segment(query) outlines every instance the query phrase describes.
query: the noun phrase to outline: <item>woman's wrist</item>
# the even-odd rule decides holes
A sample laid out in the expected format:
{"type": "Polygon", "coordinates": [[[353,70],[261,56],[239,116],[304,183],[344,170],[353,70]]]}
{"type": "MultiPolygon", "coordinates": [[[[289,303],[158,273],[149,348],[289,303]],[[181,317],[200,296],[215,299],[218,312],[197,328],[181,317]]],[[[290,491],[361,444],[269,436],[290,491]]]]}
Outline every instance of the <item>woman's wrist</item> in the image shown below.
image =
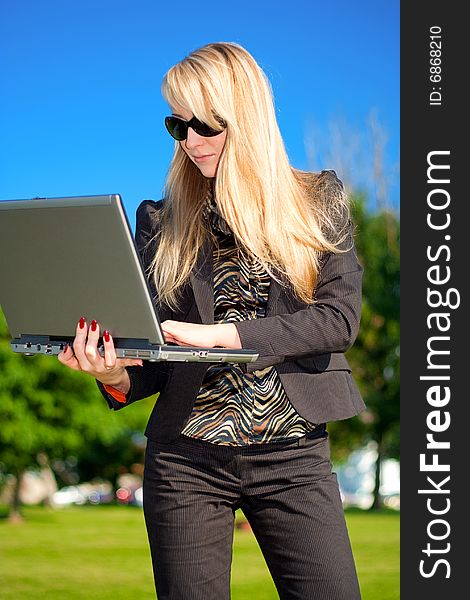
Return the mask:
{"type": "Polygon", "coordinates": [[[118,376],[111,376],[98,379],[103,384],[112,387],[125,395],[129,392],[130,388],[130,378],[127,370],[123,367],[123,371],[120,376],[116,374],[118,376]]]}
{"type": "Polygon", "coordinates": [[[216,335],[216,346],[224,347],[232,349],[241,349],[242,347],[240,338],[236,326],[232,323],[224,323],[215,325],[216,335]]]}

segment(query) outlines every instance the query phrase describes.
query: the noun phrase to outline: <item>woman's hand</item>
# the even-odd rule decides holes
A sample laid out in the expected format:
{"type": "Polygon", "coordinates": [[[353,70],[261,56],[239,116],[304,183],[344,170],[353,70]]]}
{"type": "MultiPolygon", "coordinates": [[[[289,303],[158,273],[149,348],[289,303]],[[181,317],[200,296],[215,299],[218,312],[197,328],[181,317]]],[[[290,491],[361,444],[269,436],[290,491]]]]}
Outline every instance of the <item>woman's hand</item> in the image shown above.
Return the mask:
{"type": "Polygon", "coordinates": [[[101,356],[98,350],[98,343],[100,335],[100,329],[98,324],[94,319],[89,328],[83,316],[77,324],[76,335],[73,344],[73,352],[69,345],[57,356],[60,362],[74,370],[87,373],[105,385],[109,385],[126,394],[130,387],[129,375],[125,369],[126,366],[142,365],[142,359],[124,359],[116,358],[115,349],[111,335],[107,331],[103,332],[104,357],[101,356]]]}
{"type": "Polygon", "coordinates": [[[236,326],[232,323],[228,323],[209,325],[188,323],[177,321],[167,320],[162,323],[161,326],[164,333],[166,342],[174,343],[184,346],[194,346],[208,348],[217,347],[223,347],[233,349],[239,349],[242,347],[236,326]]]}

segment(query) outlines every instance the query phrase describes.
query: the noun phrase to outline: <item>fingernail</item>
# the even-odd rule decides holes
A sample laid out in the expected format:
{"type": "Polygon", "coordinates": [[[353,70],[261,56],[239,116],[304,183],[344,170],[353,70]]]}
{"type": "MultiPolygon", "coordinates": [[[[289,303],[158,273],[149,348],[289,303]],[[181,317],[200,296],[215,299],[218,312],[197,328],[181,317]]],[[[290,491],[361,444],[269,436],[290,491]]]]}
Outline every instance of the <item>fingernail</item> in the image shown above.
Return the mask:
{"type": "Polygon", "coordinates": [[[103,337],[105,342],[109,342],[110,340],[110,335],[108,330],[105,330],[103,333],[103,337]]]}
{"type": "Polygon", "coordinates": [[[96,331],[97,327],[97,321],[93,319],[91,325],[91,331],[96,331]]]}
{"type": "Polygon", "coordinates": [[[81,317],[79,321],[79,328],[82,329],[83,329],[85,325],[85,321],[86,322],[84,317],[81,317]]]}
{"type": "Polygon", "coordinates": [[[63,353],[65,354],[67,351],[69,346],[67,342],[63,348],[63,353]]]}

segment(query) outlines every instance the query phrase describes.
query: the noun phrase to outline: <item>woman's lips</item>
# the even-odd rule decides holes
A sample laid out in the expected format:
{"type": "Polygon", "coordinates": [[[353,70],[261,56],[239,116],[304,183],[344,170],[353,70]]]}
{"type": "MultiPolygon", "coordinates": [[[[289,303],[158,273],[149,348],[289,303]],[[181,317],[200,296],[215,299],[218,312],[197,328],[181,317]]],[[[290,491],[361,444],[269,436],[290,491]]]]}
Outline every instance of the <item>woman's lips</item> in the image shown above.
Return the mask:
{"type": "Polygon", "coordinates": [[[200,163],[206,162],[213,158],[214,154],[209,154],[205,155],[195,156],[192,157],[195,162],[200,163]]]}

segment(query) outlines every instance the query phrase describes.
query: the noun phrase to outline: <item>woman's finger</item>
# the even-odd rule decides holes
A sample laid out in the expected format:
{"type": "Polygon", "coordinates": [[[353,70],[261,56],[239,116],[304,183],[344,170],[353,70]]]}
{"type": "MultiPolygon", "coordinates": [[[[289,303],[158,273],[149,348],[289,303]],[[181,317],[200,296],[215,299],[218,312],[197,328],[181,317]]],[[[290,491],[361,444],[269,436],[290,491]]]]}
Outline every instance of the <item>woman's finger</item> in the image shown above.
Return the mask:
{"type": "Polygon", "coordinates": [[[87,339],[84,350],[86,357],[88,361],[94,370],[101,370],[104,363],[103,359],[99,353],[98,348],[98,344],[100,332],[100,328],[99,325],[95,319],[93,319],[88,330],[88,334],[87,339]]]}
{"type": "Polygon", "coordinates": [[[63,364],[68,367],[78,371],[81,370],[78,361],[75,356],[73,350],[67,343],[62,351],[58,356],[58,360],[63,364]]]}
{"type": "Polygon", "coordinates": [[[169,343],[178,343],[178,341],[176,337],[175,337],[171,334],[164,331],[165,341],[169,343]]]}
{"type": "Polygon", "coordinates": [[[179,327],[179,323],[175,321],[167,320],[162,323],[161,327],[165,337],[165,341],[171,343],[182,344],[183,342],[182,337],[184,337],[182,329],[179,327]]]}
{"type": "Polygon", "coordinates": [[[119,359],[119,357],[116,361],[116,367],[140,366],[143,366],[143,360],[141,359],[119,359]]]}
{"type": "Polygon", "coordinates": [[[140,359],[121,359],[116,357],[116,353],[112,336],[107,329],[103,333],[103,341],[104,353],[103,366],[108,372],[116,368],[122,368],[128,366],[143,366],[143,361],[140,359]]]}
{"type": "Polygon", "coordinates": [[[104,357],[104,364],[105,368],[109,370],[116,366],[116,354],[112,337],[108,330],[104,330],[103,335],[104,357]]]}
{"type": "Polygon", "coordinates": [[[88,329],[85,317],[81,317],[77,325],[75,338],[73,344],[73,350],[76,358],[79,364],[81,370],[86,371],[92,370],[91,365],[86,355],[85,350],[86,345],[87,341],[88,329]]]}

